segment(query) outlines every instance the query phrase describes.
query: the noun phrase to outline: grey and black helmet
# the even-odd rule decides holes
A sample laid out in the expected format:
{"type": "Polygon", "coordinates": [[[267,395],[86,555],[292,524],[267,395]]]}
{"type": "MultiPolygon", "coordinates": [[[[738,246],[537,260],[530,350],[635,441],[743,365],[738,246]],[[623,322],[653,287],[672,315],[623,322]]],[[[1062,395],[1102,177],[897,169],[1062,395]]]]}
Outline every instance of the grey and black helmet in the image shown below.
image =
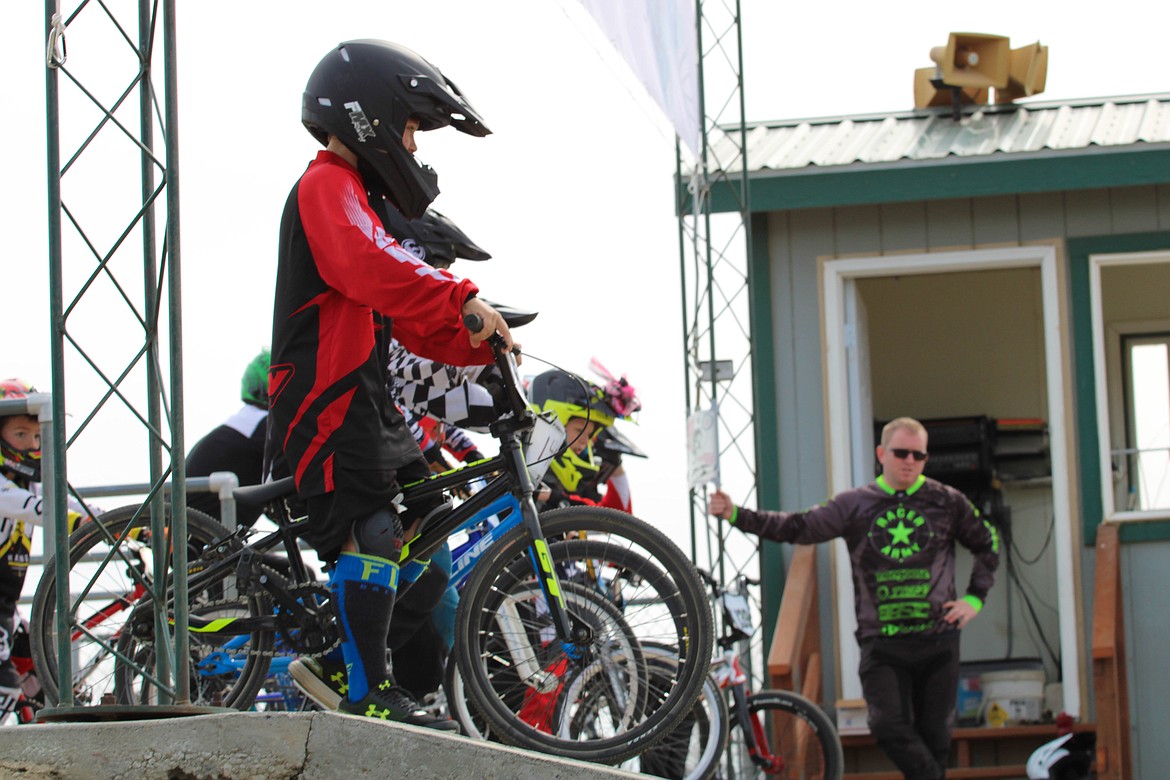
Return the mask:
{"type": "MultiPolygon", "coordinates": [[[[402,247],[427,264],[447,270],[456,259],[480,261],[491,259],[491,255],[472,241],[452,220],[432,209],[428,209],[421,218],[408,220],[386,199],[371,197],[371,204],[381,204],[374,207],[382,218],[387,233],[395,238],[402,247]]],[[[516,327],[529,323],[537,316],[537,312],[520,309],[483,299],[503,316],[509,328],[516,327]]]]}
{"type": "Polygon", "coordinates": [[[480,261],[491,259],[491,255],[472,241],[453,221],[433,209],[428,209],[419,219],[407,220],[390,203],[383,201],[384,208],[381,214],[387,232],[396,239],[403,248],[430,265],[448,266],[457,259],[480,261]]]}

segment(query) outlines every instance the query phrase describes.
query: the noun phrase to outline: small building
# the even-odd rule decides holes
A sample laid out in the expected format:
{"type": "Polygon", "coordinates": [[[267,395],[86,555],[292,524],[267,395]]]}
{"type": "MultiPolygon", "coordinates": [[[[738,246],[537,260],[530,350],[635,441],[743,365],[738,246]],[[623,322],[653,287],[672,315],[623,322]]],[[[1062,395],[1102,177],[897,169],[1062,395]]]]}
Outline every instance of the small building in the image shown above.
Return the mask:
{"type": "MultiPolygon", "coordinates": [[[[776,442],[774,460],[760,459],[762,506],[797,510],[874,477],[874,431],[882,421],[906,414],[924,420],[932,432],[928,474],[960,486],[1009,533],[1000,574],[982,616],[963,635],[964,662],[1018,660],[1044,668],[1047,701],[1082,720],[1094,720],[1090,647],[1097,529],[1104,522],[1121,523],[1123,599],[1127,633],[1130,710],[1135,777],[1170,777],[1169,681],[1163,657],[1170,633],[1163,596],[1170,583],[1170,94],[966,107],[958,119],[949,108],[750,125],[747,136],[753,255],[748,261],[754,300],[771,302],[754,310],[757,437],[776,442]]],[[[821,629],[827,699],[860,698],[850,573],[826,545],[819,553],[821,629]]],[[[712,211],[735,211],[739,206],[715,196],[712,211]]]]}

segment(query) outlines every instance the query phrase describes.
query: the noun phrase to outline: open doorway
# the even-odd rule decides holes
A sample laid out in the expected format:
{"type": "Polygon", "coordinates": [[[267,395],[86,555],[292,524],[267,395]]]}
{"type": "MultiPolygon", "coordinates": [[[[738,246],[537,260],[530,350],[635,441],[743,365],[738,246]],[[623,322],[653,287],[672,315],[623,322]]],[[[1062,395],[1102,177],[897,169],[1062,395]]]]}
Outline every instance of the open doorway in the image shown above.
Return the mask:
{"type": "MultiPolygon", "coordinates": [[[[924,420],[987,419],[998,430],[1006,423],[1015,434],[1024,429],[1032,462],[994,484],[1001,501],[995,508],[1011,532],[1012,543],[980,621],[963,636],[963,660],[1041,659],[1049,682],[1062,682],[1065,712],[1081,713],[1082,671],[1079,655],[1077,566],[1073,556],[1077,524],[1073,516],[1067,440],[1068,382],[1064,360],[1055,247],[1041,246],[822,261],[824,301],[831,493],[873,479],[873,444],[858,433],[881,421],[906,414],[924,420]]],[[[860,697],[850,574],[842,543],[837,543],[835,572],[842,697],[860,697]]],[[[969,557],[959,553],[958,586],[961,590],[969,572],[969,557]]]]}

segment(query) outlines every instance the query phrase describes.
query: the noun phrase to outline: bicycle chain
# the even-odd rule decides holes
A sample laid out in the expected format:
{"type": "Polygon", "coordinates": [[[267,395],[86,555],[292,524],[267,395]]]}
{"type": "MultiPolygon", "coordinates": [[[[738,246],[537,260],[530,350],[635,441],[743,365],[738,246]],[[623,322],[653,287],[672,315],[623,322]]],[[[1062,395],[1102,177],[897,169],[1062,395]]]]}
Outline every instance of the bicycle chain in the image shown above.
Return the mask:
{"type": "MultiPolygon", "coordinates": [[[[340,633],[333,615],[329,611],[327,620],[323,625],[315,620],[313,625],[304,625],[297,619],[288,620],[289,615],[278,613],[278,637],[297,654],[318,657],[325,655],[340,645],[340,633]],[[320,649],[314,649],[318,643],[312,642],[307,643],[293,635],[293,631],[323,633],[333,638],[327,646],[320,649]]],[[[299,601],[302,608],[310,612],[315,618],[319,616],[322,604],[327,611],[333,595],[327,587],[313,583],[290,585],[284,575],[264,563],[254,563],[253,574],[258,583],[264,576],[277,583],[276,590],[282,591],[294,600],[299,601]]]]}

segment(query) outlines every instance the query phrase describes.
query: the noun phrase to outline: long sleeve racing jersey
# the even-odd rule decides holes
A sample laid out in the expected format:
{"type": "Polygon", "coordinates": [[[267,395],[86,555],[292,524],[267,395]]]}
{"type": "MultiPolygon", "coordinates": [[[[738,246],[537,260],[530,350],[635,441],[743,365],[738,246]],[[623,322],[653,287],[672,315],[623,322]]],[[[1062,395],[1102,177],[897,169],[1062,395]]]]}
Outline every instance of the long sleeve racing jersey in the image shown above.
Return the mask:
{"type": "MultiPolygon", "coordinates": [[[[0,474],[0,626],[11,620],[22,590],[30,559],[30,549],[34,526],[43,526],[45,521],[43,494],[39,483],[33,483],[25,488],[0,474]]],[[[86,508],[70,496],[67,500],[71,529],[86,512],[86,508]]],[[[96,507],[89,507],[93,512],[100,512],[96,507]]]]}
{"type": "Polygon", "coordinates": [[[999,536],[995,527],[980,515],[961,492],[922,475],[907,491],[896,491],[881,477],[869,485],[843,492],[825,504],[800,512],[777,512],[737,508],[732,521],[737,528],[770,540],[810,545],[840,537],[846,542],[852,567],[858,639],[940,633],[955,629],[943,620],[943,603],[955,600],[955,542],[972,552],[975,560],[965,594],[983,602],[992,585],[999,560],[999,536]]]}
{"type": "Polygon", "coordinates": [[[487,387],[478,383],[482,376],[492,376],[493,370],[486,366],[455,366],[420,357],[406,349],[395,339],[391,339],[389,347],[388,374],[391,400],[405,410],[420,416],[429,415],[453,426],[487,433],[488,426],[498,418],[491,393],[487,387]]]}
{"type": "Polygon", "coordinates": [[[335,469],[396,469],[418,456],[418,449],[398,410],[386,399],[386,353],[393,319],[393,336],[413,353],[456,365],[488,364],[492,359],[489,347],[472,348],[460,317],[463,304],[479,291],[473,283],[427,265],[399,246],[370,207],[359,172],[338,156],[322,150],[292,189],[282,217],[274,311],[271,365],[269,375],[271,432],[277,451],[282,451],[303,498],[333,491],[335,469]]]}

